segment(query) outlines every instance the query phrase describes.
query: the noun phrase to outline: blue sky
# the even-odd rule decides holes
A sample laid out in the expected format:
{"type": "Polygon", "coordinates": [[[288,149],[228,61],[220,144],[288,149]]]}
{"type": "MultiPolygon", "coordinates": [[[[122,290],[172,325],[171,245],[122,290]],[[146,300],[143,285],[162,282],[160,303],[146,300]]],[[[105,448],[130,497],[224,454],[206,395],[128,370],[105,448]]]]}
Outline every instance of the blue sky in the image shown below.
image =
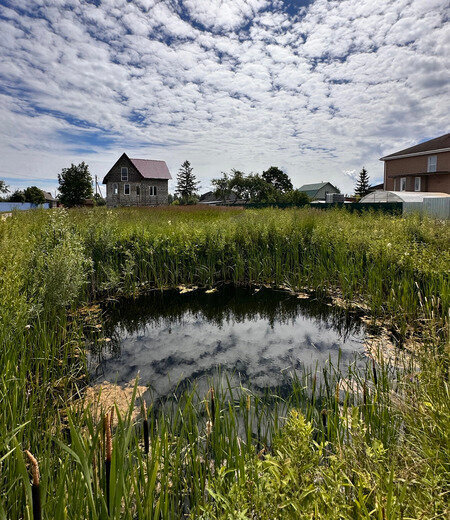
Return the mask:
{"type": "Polygon", "coordinates": [[[0,176],[13,188],[34,184],[54,191],[61,168],[84,160],[100,180],[124,150],[131,156],[166,160],[174,178],[183,160],[189,159],[206,192],[211,179],[232,168],[258,173],[275,164],[289,173],[295,185],[328,180],[347,192],[352,192],[355,174],[365,165],[374,183],[381,180],[383,169],[380,156],[450,131],[448,121],[450,102],[448,60],[450,53],[449,0],[0,0],[0,80],[1,150],[0,176]]]}

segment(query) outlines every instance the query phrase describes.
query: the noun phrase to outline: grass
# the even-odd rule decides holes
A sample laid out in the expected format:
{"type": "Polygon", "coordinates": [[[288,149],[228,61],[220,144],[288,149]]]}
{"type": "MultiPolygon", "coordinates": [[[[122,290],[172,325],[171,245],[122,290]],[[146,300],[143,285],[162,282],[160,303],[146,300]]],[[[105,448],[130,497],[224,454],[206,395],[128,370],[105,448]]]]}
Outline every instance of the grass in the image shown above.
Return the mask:
{"type": "Polygon", "coordinates": [[[31,472],[25,450],[29,450],[39,463],[43,519],[166,518],[378,518],[447,518],[450,414],[448,389],[449,225],[418,217],[402,218],[370,213],[359,216],[340,211],[191,208],[125,209],[111,211],[102,208],[90,210],[17,212],[0,224],[0,482],[0,519],[33,519],[31,472]],[[79,398],[86,381],[83,322],[70,310],[107,296],[132,295],[153,288],[193,285],[208,287],[225,282],[271,284],[338,294],[345,300],[366,302],[375,318],[389,322],[401,338],[414,333],[421,341],[410,364],[401,370],[381,363],[360,373],[342,373],[338,366],[323,379],[311,374],[298,374],[289,396],[257,395],[225,382],[214,389],[214,407],[210,395],[198,395],[195,389],[157,409],[148,410],[149,454],[145,454],[142,413],[136,421],[130,413],[114,412],[108,505],[106,486],[106,427],[79,398]]]}

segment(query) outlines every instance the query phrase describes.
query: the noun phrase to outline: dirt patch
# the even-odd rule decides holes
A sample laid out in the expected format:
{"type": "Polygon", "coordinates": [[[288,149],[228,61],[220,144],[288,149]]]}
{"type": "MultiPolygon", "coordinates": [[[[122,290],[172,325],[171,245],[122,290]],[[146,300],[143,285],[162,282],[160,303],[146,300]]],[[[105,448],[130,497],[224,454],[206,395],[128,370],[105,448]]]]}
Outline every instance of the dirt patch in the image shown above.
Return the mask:
{"type": "MultiPolygon", "coordinates": [[[[100,421],[105,413],[110,411],[114,406],[114,422],[117,423],[117,411],[122,418],[129,412],[132,401],[136,381],[132,381],[127,384],[122,386],[105,381],[103,382],[86,388],[84,405],[90,405],[94,416],[96,420],[100,421]]],[[[137,385],[136,398],[132,413],[132,420],[136,419],[140,411],[140,401],[139,397],[142,396],[148,387],[137,385]]]]}

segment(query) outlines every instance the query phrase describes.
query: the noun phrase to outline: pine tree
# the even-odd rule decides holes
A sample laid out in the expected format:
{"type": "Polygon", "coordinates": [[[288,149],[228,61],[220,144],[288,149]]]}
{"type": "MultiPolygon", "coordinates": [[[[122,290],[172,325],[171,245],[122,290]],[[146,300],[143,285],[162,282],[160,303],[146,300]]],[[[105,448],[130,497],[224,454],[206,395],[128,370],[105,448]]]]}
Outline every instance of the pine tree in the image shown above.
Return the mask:
{"type": "Polygon", "coordinates": [[[196,177],[193,173],[193,169],[190,164],[190,162],[186,160],[182,165],[177,176],[177,184],[176,193],[186,202],[190,197],[194,196],[200,183],[196,181],[196,177]]]}
{"type": "Polygon", "coordinates": [[[362,197],[366,195],[369,191],[369,178],[367,170],[363,167],[360,173],[359,172],[359,177],[357,181],[355,191],[355,195],[362,197]]]}

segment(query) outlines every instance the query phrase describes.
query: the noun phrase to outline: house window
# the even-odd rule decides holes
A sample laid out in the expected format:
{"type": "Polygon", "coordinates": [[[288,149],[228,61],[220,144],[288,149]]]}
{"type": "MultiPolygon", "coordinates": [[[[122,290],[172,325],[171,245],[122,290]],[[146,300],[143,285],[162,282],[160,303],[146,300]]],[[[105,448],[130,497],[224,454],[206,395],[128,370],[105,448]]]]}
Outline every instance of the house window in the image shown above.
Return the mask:
{"type": "Polygon", "coordinates": [[[150,194],[150,196],[156,196],[157,194],[157,188],[156,186],[152,186],[149,188],[150,194]]]}
{"type": "Polygon", "coordinates": [[[421,190],[421,177],[415,177],[415,182],[414,189],[416,192],[420,192],[421,190]]]}
{"type": "Polygon", "coordinates": [[[113,186],[113,193],[114,195],[118,195],[118,184],[115,183],[113,186]]]}
{"type": "Polygon", "coordinates": [[[427,171],[430,172],[436,172],[437,170],[437,156],[435,155],[433,155],[428,157],[428,167],[427,171]]]}
{"type": "Polygon", "coordinates": [[[139,196],[140,196],[140,186],[137,186],[136,189],[136,195],[139,196]]]}
{"type": "Polygon", "coordinates": [[[402,177],[401,179],[400,177],[400,191],[406,191],[406,177],[402,177]]]}
{"type": "Polygon", "coordinates": [[[130,193],[130,185],[128,184],[124,184],[124,193],[125,195],[129,195],[130,193]]]}
{"type": "Polygon", "coordinates": [[[121,180],[124,181],[128,181],[128,168],[126,167],[121,167],[121,180]]]}

